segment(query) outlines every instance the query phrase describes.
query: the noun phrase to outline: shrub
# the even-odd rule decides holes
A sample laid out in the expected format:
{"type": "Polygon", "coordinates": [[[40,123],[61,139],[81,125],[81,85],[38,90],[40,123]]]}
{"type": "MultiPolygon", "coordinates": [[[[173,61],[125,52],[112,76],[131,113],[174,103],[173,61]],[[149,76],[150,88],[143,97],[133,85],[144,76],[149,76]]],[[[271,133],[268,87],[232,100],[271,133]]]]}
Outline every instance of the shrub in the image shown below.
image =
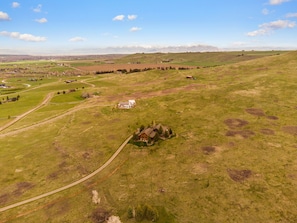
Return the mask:
{"type": "Polygon", "coordinates": [[[135,220],[140,222],[140,221],[144,220],[146,212],[146,206],[140,205],[138,205],[135,210],[135,220]]]}
{"type": "MultiPolygon", "coordinates": [[[[135,220],[139,222],[143,221],[145,219],[149,221],[153,221],[154,222],[158,220],[159,218],[159,214],[157,209],[149,205],[145,204],[143,205],[137,205],[136,209],[135,210],[135,220]]],[[[128,214],[129,218],[131,218],[133,217],[133,209],[131,208],[128,209],[128,214]],[[131,215],[132,217],[130,217],[131,215]]]]}

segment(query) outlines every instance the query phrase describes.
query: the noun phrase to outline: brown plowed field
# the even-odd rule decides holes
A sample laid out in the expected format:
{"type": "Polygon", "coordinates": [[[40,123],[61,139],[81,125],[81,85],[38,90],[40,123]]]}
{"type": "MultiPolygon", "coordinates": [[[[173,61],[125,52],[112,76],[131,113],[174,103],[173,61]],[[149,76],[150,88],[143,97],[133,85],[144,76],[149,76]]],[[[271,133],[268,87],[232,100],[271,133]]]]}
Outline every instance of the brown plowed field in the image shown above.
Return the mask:
{"type": "Polygon", "coordinates": [[[177,69],[181,68],[190,69],[194,69],[198,67],[194,66],[188,66],[169,64],[101,64],[103,65],[86,66],[78,67],[78,69],[86,71],[91,71],[95,72],[97,71],[101,72],[108,71],[114,71],[126,69],[128,71],[136,69],[144,70],[147,69],[166,69],[173,68],[177,69]]]}

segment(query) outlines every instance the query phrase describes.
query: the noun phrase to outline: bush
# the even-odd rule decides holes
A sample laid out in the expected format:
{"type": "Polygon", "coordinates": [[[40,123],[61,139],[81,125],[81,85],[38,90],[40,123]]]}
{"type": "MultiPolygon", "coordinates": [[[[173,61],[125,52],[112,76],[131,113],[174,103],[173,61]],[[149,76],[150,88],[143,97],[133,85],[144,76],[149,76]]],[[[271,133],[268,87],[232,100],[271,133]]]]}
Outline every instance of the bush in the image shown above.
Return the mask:
{"type": "Polygon", "coordinates": [[[140,222],[140,221],[144,220],[146,212],[146,207],[143,205],[138,205],[135,210],[135,220],[140,222]]]}
{"type": "MultiPolygon", "coordinates": [[[[157,209],[149,205],[145,204],[143,205],[137,205],[136,209],[135,210],[135,220],[139,222],[143,221],[145,219],[149,221],[154,221],[154,222],[158,220],[159,218],[159,214],[157,209]]],[[[133,217],[133,211],[132,208],[129,208],[128,211],[128,217],[131,218],[133,217]],[[132,217],[130,217],[131,215],[132,217]]]]}
{"type": "Polygon", "coordinates": [[[130,219],[134,217],[133,213],[133,209],[134,208],[130,207],[128,209],[128,218],[130,218],[130,219]]]}
{"type": "Polygon", "coordinates": [[[147,220],[152,221],[157,221],[159,217],[157,209],[152,207],[148,205],[145,206],[147,206],[146,211],[146,215],[145,215],[147,220]]]}

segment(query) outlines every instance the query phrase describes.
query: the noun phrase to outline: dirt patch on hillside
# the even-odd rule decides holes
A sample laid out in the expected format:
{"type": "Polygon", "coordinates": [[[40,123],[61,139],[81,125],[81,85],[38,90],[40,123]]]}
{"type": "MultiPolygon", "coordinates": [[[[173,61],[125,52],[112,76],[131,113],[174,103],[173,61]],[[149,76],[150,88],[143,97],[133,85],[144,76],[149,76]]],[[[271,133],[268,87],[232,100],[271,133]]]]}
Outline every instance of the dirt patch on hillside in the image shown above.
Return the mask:
{"type": "Polygon", "coordinates": [[[275,135],[274,131],[270,129],[262,129],[260,130],[262,134],[269,135],[275,135]]]}
{"type": "Polygon", "coordinates": [[[6,204],[9,199],[9,195],[7,194],[4,194],[0,195],[0,205],[2,205],[6,204]]]}
{"type": "Polygon", "coordinates": [[[277,120],[280,119],[276,116],[267,116],[266,115],[267,119],[273,120],[277,120]]]}
{"type": "Polygon", "coordinates": [[[238,182],[242,182],[247,179],[251,177],[252,173],[252,171],[247,169],[248,170],[241,170],[231,169],[227,169],[227,172],[229,176],[233,181],[238,182]]]}
{"type": "Polygon", "coordinates": [[[109,215],[110,217],[110,212],[102,208],[98,208],[94,210],[91,216],[91,219],[94,221],[92,222],[98,223],[102,223],[107,221],[105,220],[108,220],[109,215]]]}
{"type": "Polygon", "coordinates": [[[265,114],[263,110],[262,109],[254,108],[248,108],[247,107],[246,112],[252,115],[260,117],[261,116],[265,116],[265,114]]]}
{"type": "Polygon", "coordinates": [[[227,131],[226,136],[235,137],[243,138],[245,139],[255,135],[255,133],[253,131],[249,130],[240,130],[236,131],[231,130],[227,131]]]}
{"type": "Polygon", "coordinates": [[[243,120],[239,119],[226,119],[224,122],[228,127],[232,129],[235,128],[239,128],[244,126],[248,124],[248,121],[243,120]]]}
{"type": "Polygon", "coordinates": [[[56,216],[60,216],[65,214],[70,211],[70,206],[68,201],[66,200],[62,200],[62,201],[50,204],[45,210],[46,213],[49,218],[52,219],[56,216]]]}
{"type": "Polygon", "coordinates": [[[202,150],[204,154],[209,155],[216,152],[216,148],[212,146],[205,146],[200,149],[202,150]]]}
{"type": "Polygon", "coordinates": [[[28,190],[29,190],[35,186],[31,183],[27,182],[21,182],[16,184],[17,189],[13,192],[14,195],[19,196],[21,195],[28,190]]]}
{"type": "Polygon", "coordinates": [[[297,126],[285,126],[282,128],[285,133],[288,133],[292,135],[297,135],[297,126]]]}
{"type": "Polygon", "coordinates": [[[56,171],[51,173],[47,176],[47,177],[48,180],[52,180],[57,179],[59,175],[61,172],[60,171],[56,171]]]}

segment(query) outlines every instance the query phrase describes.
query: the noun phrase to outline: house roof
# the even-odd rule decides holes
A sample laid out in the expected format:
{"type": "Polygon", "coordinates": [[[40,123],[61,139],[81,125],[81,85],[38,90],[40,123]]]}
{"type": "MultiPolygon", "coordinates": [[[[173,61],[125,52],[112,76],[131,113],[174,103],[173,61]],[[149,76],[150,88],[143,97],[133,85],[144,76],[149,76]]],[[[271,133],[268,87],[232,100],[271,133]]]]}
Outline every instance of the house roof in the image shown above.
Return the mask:
{"type": "Polygon", "coordinates": [[[152,128],[148,128],[144,129],[141,133],[144,133],[148,136],[155,130],[152,128]]]}

